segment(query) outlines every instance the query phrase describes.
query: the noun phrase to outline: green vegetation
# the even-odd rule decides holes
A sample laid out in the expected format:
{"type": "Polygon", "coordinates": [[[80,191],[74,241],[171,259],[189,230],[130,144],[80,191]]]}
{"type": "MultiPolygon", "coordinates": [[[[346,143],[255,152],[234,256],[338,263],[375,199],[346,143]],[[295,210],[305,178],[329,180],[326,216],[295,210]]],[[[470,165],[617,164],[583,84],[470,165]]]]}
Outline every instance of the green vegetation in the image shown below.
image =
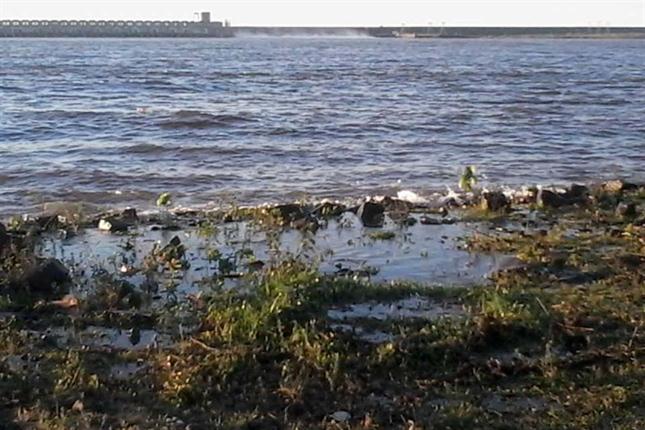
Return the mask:
{"type": "Polygon", "coordinates": [[[478,181],[476,174],[476,168],[473,166],[467,166],[461,176],[459,182],[459,187],[460,189],[468,192],[472,192],[474,186],[478,181]]]}
{"type": "MultiPolygon", "coordinates": [[[[228,428],[475,429],[637,429],[645,427],[645,374],[642,363],[645,347],[645,227],[632,217],[626,218],[611,208],[568,208],[541,214],[541,223],[532,228],[516,214],[503,229],[499,218],[481,220],[481,232],[464,239],[469,251],[514,254],[524,265],[495,273],[490,283],[470,288],[436,287],[406,283],[380,284],[322,275],[308,259],[284,255],[259,270],[244,273],[242,288],[229,289],[221,281],[205,287],[202,295],[156,307],[146,307],[145,293],[111,278],[99,278],[94,293],[83,297],[75,310],[44,307],[8,282],[0,283],[0,309],[14,312],[0,316],[0,420],[7,428],[67,429],[72,428],[228,428]],[[411,298],[422,300],[430,306],[464,310],[435,317],[373,318],[368,314],[341,321],[331,319],[328,312],[366,303],[382,303],[397,311],[397,301],[411,298]],[[140,348],[120,348],[83,342],[80,335],[92,325],[123,329],[129,338],[143,338],[146,330],[159,332],[159,339],[140,348]],[[67,348],[45,329],[59,327],[73,334],[67,348]],[[374,342],[362,334],[387,334],[374,342]],[[122,376],[117,370],[126,368],[133,374],[122,376]],[[350,325],[350,330],[339,329],[338,324],[350,325]]],[[[185,271],[185,264],[164,264],[168,261],[182,261],[185,251],[176,247],[152,252],[154,270],[185,271]]],[[[209,253],[215,261],[229,260],[235,264],[256,258],[245,251],[224,257],[215,247],[209,253]]],[[[643,205],[641,191],[623,195],[621,200],[643,205]]],[[[208,235],[218,231],[214,224],[203,223],[199,234],[208,235]]],[[[372,240],[391,240],[393,232],[380,232],[372,240]]],[[[2,271],[17,270],[11,266],[9,256],[2,271]]]]}
{"type": "Polygon", "coordinates": [[[375,231],[377,232],[372,232],[368,235],[370,239],[377,241],[380,240],[385,241],[394,239],[396,237],[396,233],[392,231],[375,231]]]}
{"type": "Polygon", "coordinates": [[[158,198],[157,197],[156,205],[159,207],[165,207],[169,206],[172,202],[172,198],[170,193],[165,192],[165,193],[160,194],[158,198]]]}

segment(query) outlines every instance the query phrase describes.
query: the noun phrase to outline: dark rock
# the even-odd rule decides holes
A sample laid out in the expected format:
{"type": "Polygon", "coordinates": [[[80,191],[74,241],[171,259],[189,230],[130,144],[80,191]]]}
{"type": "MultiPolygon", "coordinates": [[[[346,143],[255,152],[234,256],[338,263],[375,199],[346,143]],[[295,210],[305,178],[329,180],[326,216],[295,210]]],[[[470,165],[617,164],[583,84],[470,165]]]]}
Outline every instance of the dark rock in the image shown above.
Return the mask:
{"type": "Polygon", "coordinates": [[[562,197],[564,198],[567,204],[586,204],[589,200],[590,192],[589,188],[583,185],[572,184],[562,197]]]}
{"type": "Polygon", "coordinates": [[[57,259],[50,258],[36,264],[27,270],[23,275],[24,283],[29,287],[32,292],[47,294],[52,294],[56,292],[56,286],[62,286],[70,281],[70,276],[66,267],[57,259]]]}
{"type": "Polygon", "coordinates": [[[545,208],[557,208],[574,205],[584,205],[590,202],[590,191],[588,187],[581,185],[573,184],[569,189],[562,193],[544,189],[538,190],[537,200],[537,204],[545,208]]]}
{"type": "Polygon", "coordinates": [[[616,215],[626,218],[635,218],[638,214],[637,208],[635,203],[619,203],[616,208],[616,215]]]}
{"type": "Polygon", "coordinates": [[[181,239],[179,239],[179,236],[176,236],[169,240],[171,241],[165,246],[172,246],[176,247],[181,246],[181,239]]]}
{"type": "Polygon", "coordinates": [[[382,204],[369,201],[362,204],[357,211],[357,215],[361,220],[365,227],[382,227],[384,223],[384,216],[385,208],[382,204]]]}
{"type": "Polygon", "coordinates": [[[606,192],[616,194],[621,193],[624,191],[630,191],[638,189],[638,185],[631,183],[627,183],[621,180],[613,180],[605,183],[601,186],[602,190],[606,192]]]}
{"type": "Polygon", "coordinates": [[[600,209],[607,210],[615,209],[620,202],[620,195],[614,194],[609,193],[602,190],[596,190],[593,196],[594,205],[600,209]]]}
{"type": "Polygon", "coordinates": [[[640,186],[638,184],[625,182],[623,184],[623,191],[634,191],[638,190],[642,187],[642,183],[640,186]]]}
{"type": "Polygon", "coordinates": [[[174,224],[165,224],[161,226],[160,225],[160,230],[163,231],[170,231],[174,232],[182,230],[180,229],[182,228],[178,225],[174,224]]]}
{"type": "Polygon", "coordinates": [[[415,206],[411,203],[403,200],[397,199],[390,197],[385,197],[381,202],[384,207],[386,211],[393,212],[408,213],[415,206]]]}
{"type": "Polygon", "coordinates": [[[185,255],[185,248],[181,242],[180,238],[178,236],[174,236],[166,246],[162,248],[159,254],[160,259],[166,262],[169,262],[173,260],[182,260],[185,255]]]}
{"type": "Polygon", "coordinates": [[[121,214],[121,220],[127,223],[136,224],[139,220],[138,215],[136,209],[132,208],[126,208],[121,214]]]}
{"type": "Polygon", "coordinates": [[[286,204],[273,207],[270,211],[271,214],[278,218],[283,225],[289,225],[293,228],[303,230],[316,231],[320,226],[315,217],[306,210],[303,206],[296,204],[286,204]]]}
{"type": "Polygon", "coordinates": [[[403,225],[408,226],[413,226],[417,224],[417,219],[413,217],[408,217],[403,221],[403,225]]]}
{"type": "Polygon", "coordinates": [[[137,224],[139,221],[138,215],[136,209],[132,208],[128,208],[119,214],[104,216],[98,219],[98,228],[103,231],[113,232],[125,232],[131,227],[137,224]]]}
{"type": "Polygon", "coordinates": [[[291,227],[300,230],[304,230],[312,232],[316,232],[320,227],[318,220],[311,216],[306,216],[306,217],[298,219],[292,222],[291,223],[291,227]]]}
{"type": "Polygon", "coordinates": [[[513,195],[513,203],[520,204],[533,204],[537,202],[537,198],[539,193],[539,189],[533,185],[532,187],[528,188],[526,193],[517,193],[513,195]]]}
{"type": "Polygon", "coordinates": [[[420,223],[423,225],[439,225],[443,224],[443,220],[438,218],[431,217],[426,215],[424,215],[420,217],[420,223]]]}
{"type": "Polygon", "coordinates": [[[444,200],[442,204],[447,208],[459,208],[463,205],[458,200],[453,197],[447,198],[449,199],[444,200]]]}
{"type": "Polygon", "coordinates": [[[259,260],[254,260],[256,261],[249,262],[247,265],[250,271],[259,271],[263,269],[266,265],[263,261],[259,260]]]}
{"type": "Polygon", "coordinates": [[[55,230],[59,228],[59,220],[58,215],[44,215],[39,217],[35,220],[37,225],[41,230],[46,231],[55,230]]]}
{"type": "Polygon", "coordinates": [[[497,191],[492,192],[487,192],[483,194],[481,203],[482,209],[493,212],[506,211],[510,209],[511,202],[505,195],[503,192],[497,191]]]}
{"type": "Polygon", "coordinates": [[[10,244],[10,239],[5,227],[1,222],[0,224],[0,253],[6,248],[8,248],[10,244]]]}
{"type": "Polygon", "coordinates": [[[537,201],[538,205],[545,208],[558,208],[566,205],[567,203],[563,196],[555,192],[548,190],[543,189],[538,192],[537,201]]]}
{"type": "Polygon", "coordinates": [[[583,185],[576,184],[572,184],[569,189],[568,191],[567,189],[566,195],[570,198],[576,198],[585,197],[589,195],[590,191],[588,187],[583,185]]]}
{"type": "Polygon", "coordinates": [[[307,215],[301,205],[295,204],[286,204],[284,205],[279,205],[272,208],[271,212],[282,220],[287,223],[295,221],[303,218],[307,215]]]}
{"type": "Polygon", "coordinates": [[[128,230],[130,224],[117,217],[106,217],[108,218],[103,218],[99,221],[98,225],[98,229],[104,231],[113,233],[118,232],[124,232],[128,230]]]}
{"type": "Polygon", "coordinates": [[[325,202],[316,207],[313,212],[314,215],[320,218],[330,218],[340,216],[347,209],[344,205],[336,203],[329,202],[325,202]]]}

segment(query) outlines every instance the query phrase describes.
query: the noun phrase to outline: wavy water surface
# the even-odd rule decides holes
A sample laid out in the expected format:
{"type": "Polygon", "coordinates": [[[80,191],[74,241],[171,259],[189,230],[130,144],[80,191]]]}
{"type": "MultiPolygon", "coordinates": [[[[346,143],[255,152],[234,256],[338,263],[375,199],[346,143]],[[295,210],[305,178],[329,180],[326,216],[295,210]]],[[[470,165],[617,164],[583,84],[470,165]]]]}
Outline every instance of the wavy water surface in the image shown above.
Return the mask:
{"type": "Polygon", "coordinates": [[[281,38],[242,38],[229,40],[0,40],[0,214],[36,210],[46,201],[68,200],[110,205],[147,205],[162,191],[171,191],[182,204],[201,204],[233,199],[246,203],[294,199],[306,195],[316,197],[342,197],[410,189],[422,194],[456,183],[458,167],[475,163],[488,181],[500,184],[561,183],[619,176],[644,180],[645,144],[645,41],[505,40],[434,40],[430,42],[368,39],[281,38]]]}

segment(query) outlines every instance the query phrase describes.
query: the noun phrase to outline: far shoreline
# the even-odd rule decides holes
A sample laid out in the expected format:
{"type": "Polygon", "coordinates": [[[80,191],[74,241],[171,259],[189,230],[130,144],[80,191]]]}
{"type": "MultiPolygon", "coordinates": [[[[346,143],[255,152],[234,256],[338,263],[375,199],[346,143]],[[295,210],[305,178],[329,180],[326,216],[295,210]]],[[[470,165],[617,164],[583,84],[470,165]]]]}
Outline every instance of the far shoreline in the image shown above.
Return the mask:
{"type": "Polygon", "coordinates": [[[645,39],[645,27],[606,27],[602,26],[578,27],[515,27],[493,26],[355,26],[340,27],[308,26],[228,26],[218,25],[205,32],[203,23],[188,21],[147,21],[121,20],[117,21],[71,20],[5,19],[0,21],[0,38],[131,38],[136,39],[151,38],[234,38],[259,36],[266,37],[363,37],[410,40],[469,39],[544,39],[548,40],[565,39],[606,40],[645,39]],[[173,32],[151,31],[151,26],[160,26],[164,28],[168,25],[182,29],[173,32]]]}

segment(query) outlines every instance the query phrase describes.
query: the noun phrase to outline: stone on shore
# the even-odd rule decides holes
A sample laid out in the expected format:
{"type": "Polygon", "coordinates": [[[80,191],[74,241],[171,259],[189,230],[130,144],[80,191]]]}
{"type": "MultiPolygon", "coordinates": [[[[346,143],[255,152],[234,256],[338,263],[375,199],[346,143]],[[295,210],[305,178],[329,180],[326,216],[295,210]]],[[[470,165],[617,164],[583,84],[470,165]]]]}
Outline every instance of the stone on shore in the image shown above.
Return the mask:
{"type": "Polygon", "coordinates": [[[613,194],[618,194],[624,191],[628,191],[633,190],[638,188],[637,184],[628,183],[621,180],[614,180],[603,183],[601,187],[603,191],[613,194]]]}
{"type": "Polygon", "coordinates": [[[590,190],[587,186],[576,184],[572,184],[568,190],[564,193],[563,197],[565,200],[566,204],[583,204],[588,203],[590,194],[590,190]]]}
{"type": "Polygon", "coordinates": [[[336,422],[337,423],[346,423],[351,419],[351,415],[349,412],[340,410],[342,411],[340,411],[334,412],[331,416],[332,420],[336,422]]]}
{"type": "Polygon", "coordinates": [[[539,206],[546,208],[559,208],[566,205],[565,199],[559,194],[553,191],[542,189],[538,193],[537,202],[539,206]]]}
{"type": "Polygon", "coordinates": [[[365,202],[358,208],[357,215],[365,227],[382,227],[384,224],[384,216],[385,208],[383,204],[368,201],[365,202]]]}
{"type": "Polygon", "coordinates": [[[510,209],[511,205],[510,201],[503,192],[499,191],[492,192],[485,192],[482,197],[481,205],[482,209],[492,212],[506,211],[510,209]]]}
{"type": "Polygon", "coordinates": [[[558,192],[545,189],[538,190],[537,201],[538,205],[545,208],[558,208],[575,205],[587,205],[590,201],[590,189],[584,185],[572,184],[565,192],[558,192]]]}
{"type": "Polygon", "coordinates": [[[512,203],[517,204],[524,205],[533,204],[537,202],[537,198],[539,191],[537,187],[534,186],[530,187],[524,188],[512,194],[512,203]]]}
{"type": "Polygon", "coordinates": [[[121,214],[121,220],[124,222],[134,224],[138,222],[139,218],[137,212],[135,208],[126,208],[121,214]]]}
{"type": "Polygon", "coordinates": [[[339,216],[343,214],[347,210],[345,206],[341,204],[337,203],[327,202],[322,203],[313,210],[314,215],[320,218],[331,218],[339,216]]]}
{"type": "Polygon", "coordinates": [[[68,270],[58,259],[50,258],[37,263],[25,271],[23,278],[24,282],[32,292],[44,294],[52,294],[56,292],[56,287],[62,287],[71,280],[68,270]]]}
{"type": "Polygon", "coordinates": [[[128,230],[129,226],[127,223],[115,217],[110,217],[108,218],[104,218],[99,221],[98,226],[99,230],[108,232],[112,233],[119,232],[124,232],[128,230]]]}
{"type": "Polygon", "coordinates": [[[166,246],[162,248],[159,254],[159,258],[164,262],[171,262],[174,260],[182,260],[185,256],[185,248],[181,242],[180,238],[178,236],[174,236],[166,246]]]}
{"type": "Polygon", "coordinates": [[[271,211],[277,216],[285,223],[290,223],[295,221],[306,217],[306,214],[304,210],[301,205],[295,204],[285,204],[273,207],[271,211]]]}
{"type": "Polygon", "coordinates": [[[314,216],[308,215],[308,216],[296,220],[290,223],[291,227],[298,230],[314,232],[318,230],[321,226],[319,222],[314,216]]]}
{"type": "Polygon", "coordinates": [[[414,206],[414,204],[405,200],[389,197],[384,197],[381,203],[388,212],[394,212],[406,214],[409,213],[414,206]]]}
{"type": "Polygon", "coordinates": [[[439,218],[438,218],[425,215],[421,216],[419,222],[423,225],[441,225],[443,224],[443,220],[439,218]]]}
{"type": "Polygon", "coordinates": [[[58,229],[60,224],[59,216],[55,214],[53,215],[44,215],[40,216],[35,219],[36,224],[41,231],[52,231],[58,229]]]}
{"type": "Polygon", "coordinates": [[[0,254],[5,248],[9,247],[10,243],[10,239],[7,233],[5,226],[1,223],[0,224],[0,254]]]}
{"type": "Polygon", "coordinates": [[[635,203],[619,203],[616,208],[616,215],[625,218],[636,218],[638,214],[637,208],[635,203]]]}
{"type": "Polygon", "coordinates": [[[126,232],[132,226],[136,225],[139,221],[138,215],[136,209],[129,208],[117,215],[106,216],[101,218],[98,223],[98,230],[114,233],[117,232],[126,232]]]}

